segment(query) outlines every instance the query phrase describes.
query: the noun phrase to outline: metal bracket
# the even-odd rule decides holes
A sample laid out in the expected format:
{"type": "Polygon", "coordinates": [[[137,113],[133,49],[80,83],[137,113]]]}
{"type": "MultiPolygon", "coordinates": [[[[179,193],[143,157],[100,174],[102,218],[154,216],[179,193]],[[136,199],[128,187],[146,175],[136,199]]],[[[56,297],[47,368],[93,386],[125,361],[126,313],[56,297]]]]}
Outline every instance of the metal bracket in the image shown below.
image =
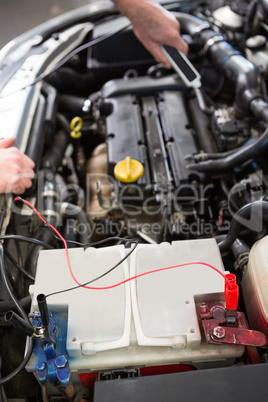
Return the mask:
{"type": "Polygon", "coordinates": [[[233,344],[260,347],[267,345],[268,341],[266,335],[258,331],[250,330],[245,316],[242,312],[232,311],[227,311],[222,305],[213,303],[202,303],[200,306],[200,316],[206,339],[209,343],[216,344],[233,344]]]}
{"type": "MultiPolygon", "coordinates": [[[[217,320],[211,319],[213,320],[203,320],[202,323],[205,334],[207,339],[209,343],[218,344],[233,344],[259,347],[267,345],[267,337],[262,333],[258,331],[248,329],[243,326],[234,327],[230,327],[219,325],[217,320]]],[[[239,312],[237,314],[240,320],[243,317],[239,316],[244,314],[239,312]]]]}

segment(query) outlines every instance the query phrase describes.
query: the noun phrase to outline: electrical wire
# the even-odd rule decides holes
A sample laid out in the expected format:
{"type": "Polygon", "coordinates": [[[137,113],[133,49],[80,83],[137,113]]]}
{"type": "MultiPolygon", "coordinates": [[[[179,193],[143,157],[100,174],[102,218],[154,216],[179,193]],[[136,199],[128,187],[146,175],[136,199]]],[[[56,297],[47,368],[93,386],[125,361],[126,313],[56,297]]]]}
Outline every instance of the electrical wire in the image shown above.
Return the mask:
{"type": "Polygon", "coordinates": [[[22,318],[28,320],[27,314],[25,312],[19,304],[12,291],[9,283],[8,280],[5,268],[4,257],[4,248],[2,243],[0,241],[0,269],[5,286],[8,292],[11,299],[14,303],[16,307],[22,318]]]}
{"type": "MultiPolygon", "coordinates": [[[[77,241],[71,240],[66,240],[67,244],[74,244],[80,246],[84,248],[92,247],[104,244],[109,242],[116,241],[126,242],[133,243],[133,242],[131,239],[118,236],[113,236],[105,239],[100,240],[95,242],[87,243],[82,243],[77,241]]],[[[59,240],[61,240],[58,236],[53,233],[54,237],[59,240]]]]}
{"type": "MultiPolygon", "coordinates": [[[[181,264],[169,267],[162,268],[155,270],[146,272],[129,278],[119,283],[106,287],[91,287],[87,285],[106,275],[114,269],[124,261],[134,250],[138,246],[138,242],[129,253],[113,267],[105,273],[99,277],[82,284],[77,280],[73,272],[71,267],[69,255],[68,248],[66,241],[63,237],[53,225],[47,223],[45,219],[31,203],[26,200],[22,199],[22,198],[18,196],[13,200],[17,201],[20,200],[31,208],[41,220],[53,230],[59,236],[63,243],[65,248],[66,253],[66,257],[69,271],[73,279],[77,284],[78,286],[65,290],[53,293],[54,294],[62,293],[68,291],[73,290],[76,288],[81,287],[92,290],[106,290],[114,288],[132,280],[150,274],[179,267],[197,264],[203,265],[208,267],[212,269],[222,276],[228,285],[231,290],[233,288],[232,284],[224,274],[219,270],[215,267],[207,263],[201,262],[192,262],[184,264],[181,264]]],[[[51,296],[53,294],[50,294],[45,297],[51,296]]]]}
{"type": "MultiPolygon", "coordinates": [[[[22,308],[15,297],[10,287],[6,274],[5,270],[4,257],[4,250],[3,245],[0,241],[0,273],[1,271],[3,281],[12,301],[13,301],[17,309],[21,316],[24,320],[28,321],[28,318],[26,313],[22,308]]],[[[24,358],[18,367],[12,372],[5,377],[0,379],[0,386],[1,386],[6,383],[13,379],[15,376],[19,374],[21,370],[25,367],[29,360],[32,354],[33,348],[33,341],[32,337],[29,337],[28,347],[27,352],[24,358]]]]}
{"type": "Polygon", "coordinates": [[[31,82],[24,86],[2,96],[0,94],[0,98],[4,98],[8,96],[18,92],[38,83],[46,78],[65,64],[72,58],[77,54],[93,46],[102,42],[107,39],[108,39],[121,32],[128,28],[131,24],[129,23],[123,27],[112,33],[109,33],[84,44],[78,47],[72,51],[53,67],[50,71],[46,72],[43,73],[38,76],[31,82]]]}
{"type": "Polygon", "coordinates": [[[5,194],[0,194],[0,227],[2,230],[4,220],[6,216],[6,207],[7,199],[6,194],[4,195],[5,194]]]}
{"type": "MultiPolygon", "coordinates": [[[[151,274],[159,272],[187,266],[196,265],[201,265],[206,266],[212,269],[222,276],[228,285],[232,290],[233,286],[232,283],[228,280],[222,272],[215,267],[207,263],[201,262],[192,262],[188,263],[180,264],[177,265],[161,268],[150,271],[145,272],[126,279],[122,281],[112,285],[103,287],[92,287],[84,286],[95,281],[100,278],[99,277],[73,288],[68,289],[61,291],[52,293],[47,295],[46,297],[48,297],[56,294],[61,293],[81,287],[83,287],[87,289],[96,290],[107,290],[115,288],[135,279],[151,274]]],[[[105,273],[100,277],[102,277],[109,273],[112,269],[105,273]]],[[[121,261],[116,265],[118,266],[121,262],[121,261]]]]}
{"type": "MultiPolygon", "coordinates": [[[[83,287],[87,289],[94,289],[85,285],[87,285],[96,281],[102,278],[111,272],[124,262],[134,251],[138,245],[140,243],[136,241],[132,249],[118,262],[111,268],[107,271],[105,272],[101,275],[93,279],[82,284],[78,284],[78,286],[74,286],[74,287],[51,293],[45,296],[46,298],[54,295],[63,293],[77,289],[83,287]]],[[[76,283],[79,283],[77,280],[76,283]]]]}
{"type": "MultiPolygon", "coordinates": [[[[19,196],[18,196],[16,197],[15,197],[14,201],[20,201],[22,202],[32,209],[43,223],[45,223],[48,227],[54,231],[63,243],[65,248],[66,254],[67,263],[68,265],[69,271],[73,279],[78,286],[79,287],[90,288],[86,286],[88,284],[81,284],[76,278],[72,270],[69,255],[67,243],[65,239],[63,237],[54,226],[50,224],[46,221],[45,217],[40,214],[39,212],[31,203],[19,196]]],[[[96,278],[88,283],[91,283],[99,279],[111,272],[130,256],[131,254],[137,246],[139,242],[134,242],[136,243],[135,245],[129,253],[113,267],[104,274],[97,278],[96,278]]],[[[100,241],[95,243],[96,246],[96,243],[100,244],[104,242],[105,241],[100,241]]],[[[120,237],[116,237],[121,240],[126,239],[120,237]]],[[[77,286],[73,288],[70,288],[70,290],[77,288],[77,286]]]]}
{"type": "MultiPolygon", "coordinates": [[[[23,262],[22,255],[22,254],[19,243],[15,241],[14,241],[17,253],[18,261],[18,263],[21,267],[22,265],[22,260],[23,262]]],[[[12,216],[11,223],[11,225],[13,234],[17,235],[17,230],[15,222],[15,220],[12,216]]]]}
{"type": "Polygon", "coordinates": [[[9,283],[13,290],[15,297],[19,298],[23,296],[19,293],[18,286],[17,287],[15,281],[7,264],[6,263],[4,264],[5,268],[6,276],[9,282],[9,283]]]}
{"type": "MultiPolygon", "coordinates": [[[[23,265],[23,261],[21,247],[20,242],[16,241],[14,241],[15,246],[17,253],[18,266],[20,266],[21,267],[23,265]]],[[[13,234],[17,234],[17,230],[16,225],[14,219],[14,215],[11,220],[11,226],[13,234]]],[[[19,272],[23,275],[21,275],[21,288],[22,290],[25,289],[25,277],[22,273],[20,269],[19,268],[19,272]]]]}
{"type": "Polygon", "coordinates": [[[14,198],[14,201],[21,201],[32,209],[43,223],[44,223],[56,233],[62,241],[63,242],[66,253],[66,257],[69,270],[70,273],[74,281],[80,286],[80,284],[76,279],[74,275],[71,267],[68,249],[67,243],[65,239],[53,225],[48,223],[46,220],[32,204],[26,200],[21,198],[22,197],[18,196],[14,198]]]}
{"type": "Polygon", "coordinates": [[[19,271],[29,279],[33,281],[35,280],[34,276],[33,276],[26,271],[23,267],[18,264],[10,253],[5,249],[4,252],[6,256],[19,271]]]}
{"type": "Polygon", "coordinates": [[[113,237],[109,237],[105,239],[104,239],[94,242],[84,245],[86,247],[84,248],[101,245],[111,241],[117,241],[133,243],[133,239],[132,241],[131,239],[118,236],[111,236],[113,237]]]}
{"type": "Polygon", "coordinates": [[[0,379],[0,386],[1,386],[13,379],[16,376],[24,369],[30,358],[32,354],[33,348],[33,341],[32,337],[28,337],[29,339],[27,352],[23,360],[20,364],[13,372],[9,374],[5,377],[0,379]]]}
{"type": "MultiPolygon", "coordinates": [[[[118,236],[113,236],[95,242],[85,243],[80,242],[73,240],[65,240],[67,244],[72,244],[80,246],[85,248],[92,247],[104,244],[108,242],[117,241],[133,243],[131,239],[118,236]]],[[[55,232],[50,226],[47,222],[45,218],[42,214],[38,212],[39,216],[39,217],[50,231],[53,236],[58,240],[62,240],[60,237],[55,234],[55,232]]],[[[36,239],[32,239],[35,241],[30,241],[42,246],[41,242],[45,246],[46,244],[49,248],[53,249],[53,247],[48,244],[36,239]]],[[[13,200],[17,201],[17,200],[22,202],[29,206],[29,207],[33,209],[32,205],[27,204],[27,202],[19,196],[18,196],[13,200]]],[[[25,241],[28,239],[26,236],[25,241]]],[[[14,235],[10,235],[8,236],[12,236],[14,235]]],[[[0,235],[0,239],[1,241],[1,237],[0,235]]],[[[33,211],[36,212],[36,210],[33,211]]],[[[18,239],[21,240],[23,239],[18,239]]]]}
{"type": "Polygon", "coordinates": [[[44,242],[37,239],[31,238],[25,236],[17,235],[0,235],[0,240],[4,240],[13,239],[26,242],[33,243],[40,246],[44,247],[46,249],[54,249],[54,247],[53,247],[47,243],[44,242]]]}

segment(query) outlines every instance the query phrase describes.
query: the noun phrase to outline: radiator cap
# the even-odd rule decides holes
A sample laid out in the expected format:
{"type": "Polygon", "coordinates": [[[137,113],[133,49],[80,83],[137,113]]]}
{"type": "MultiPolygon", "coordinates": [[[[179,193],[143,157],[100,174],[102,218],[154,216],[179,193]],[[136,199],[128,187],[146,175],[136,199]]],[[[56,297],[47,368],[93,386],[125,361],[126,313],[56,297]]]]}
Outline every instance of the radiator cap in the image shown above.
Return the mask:
{"type": "Polygon", "coordinates": [[[127,156],[125,159],[119,162],[115,165],[114,172],[114,176],[120,181],[126,183],[131,183],[137,181],[138,178],[142,176],[144,172],[144,168],[141,162],[138,161],[127,156]]]}

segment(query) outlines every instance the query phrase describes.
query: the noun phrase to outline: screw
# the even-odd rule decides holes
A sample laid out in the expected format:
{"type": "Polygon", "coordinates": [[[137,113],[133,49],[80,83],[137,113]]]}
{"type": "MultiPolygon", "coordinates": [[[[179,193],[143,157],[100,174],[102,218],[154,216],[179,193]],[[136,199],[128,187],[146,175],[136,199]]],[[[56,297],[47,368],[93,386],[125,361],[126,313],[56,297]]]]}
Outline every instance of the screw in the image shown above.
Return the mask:
{"type": "Polygon", "coordinates": [[[45,362],[38,362],[36,365],[36,372],[38,379],[42,385],[46,385],[47,377],[47,367],[45,362]]]}
{"type": "Polygon", "coordinates": [[[46,364],[43,362],[38,362],[36,365],[36,370],[39,371],[44,371],[46,367],[46,364]]]}
{"type": "Polygon", "coordinates": [[[219,326],[214,328],[212,333],[213,335],[214,336],[219,339],[221,339],[225,337],[225,332],[224,328],[223,328],[219,326]]]}
{"type": "Polygon", "coordinates": [[[161,149],[157,148],[154,150],[153,156],[154,154],[154,157],[160,157],[162,154],[161,149]]]}
{"type": "Polygon", "coordinates": [[[207,313],[208,307],[209,306],[205,303],[202,303],[200,306],[200,311],[202,314],[207,313]]]}
{"type": "Polygon", "coordinates": [[[62,355],[60,356],[58,356],[55,360],[55,366],[60,369],[61,368],[63,368],[67,366],[68,361],[66,357],[67,356],[62,355]]]}

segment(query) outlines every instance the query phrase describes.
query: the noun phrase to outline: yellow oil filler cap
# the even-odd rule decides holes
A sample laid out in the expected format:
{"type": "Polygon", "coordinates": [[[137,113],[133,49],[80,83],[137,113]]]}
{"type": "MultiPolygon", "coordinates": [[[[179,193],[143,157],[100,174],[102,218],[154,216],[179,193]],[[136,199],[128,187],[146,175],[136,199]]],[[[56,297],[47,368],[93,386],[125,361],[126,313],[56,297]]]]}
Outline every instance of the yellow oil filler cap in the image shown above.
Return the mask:
{"type": "Polygon", "coordinates": [[[137,181],[138,178],[142,176],[144,172],[144,168],[141,162],[138,161],[127,156],[125,159],[117,163],[114,169],[114,176],[120,181],[126,183],[131,183],[137,181]]]}

